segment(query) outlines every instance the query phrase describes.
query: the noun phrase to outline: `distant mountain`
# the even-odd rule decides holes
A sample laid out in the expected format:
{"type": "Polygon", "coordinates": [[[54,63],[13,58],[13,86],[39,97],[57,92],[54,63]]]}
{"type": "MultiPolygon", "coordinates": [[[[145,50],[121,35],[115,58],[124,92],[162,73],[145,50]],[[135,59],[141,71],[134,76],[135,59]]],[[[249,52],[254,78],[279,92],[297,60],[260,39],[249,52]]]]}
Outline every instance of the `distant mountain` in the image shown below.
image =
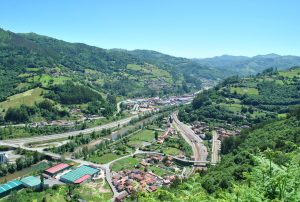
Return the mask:
{"type": "Polygon", "coordinates": [[[173,94],[182,94],[198,90],[204,86],[210,86],[229,76],[240,74],[244,75],[247,74],[260,72],[266,68],[271,67],[276,67],[279,69],[283,69],[300,64],[300,58],[295,56],[280,56],[273,54],[253,57],[233,56],[226,55],[218,57],[203,59],[189,59],[180,57],[176,57],[149,50],[137,50],[131,51],[119,49],[104,49],[80,43],[71,43],[53,38],[32,33],[14,33],[0,29],[0,100],[4,101],[10,96],[39,87],[48,91],[57,85],[69,81],[86,86],[91,89],[105,95],[113,93],[118,96],[129,97],[161,96],[173,94]]]}
{"type": "Polygon", "coordinates": [[[282,56],[275,54],[268,54],[266,55],[258,55],[253,57],[239,56],[224,55],[211,58],[199,59],[195,59],[200,65],[207,66],[213,68],[224,69],[235,72],[241,75],[255,74],[260,72],[266,69],[271,67],[276,68],[280,70],[287,69],[291,67],[300,65],[300,57],[296,56],[282,56]]]}
{"type": "Polygon", "coordinates": [[[212,84],[223,78],[231,74],[224,75],[219,69],[205,67],[194,61],[189,59],[174,57],[153,51],[140,50],[130,51],[119,49],[112,49],[108,50],[79,43],[70,43],[45,36],[43,36],[33,33],[20,34],[0,29],[0,99],[4,99],[8,96],[38,86],[49,87],[45,77],[55,81],[63,78],[89,86],[95,90],[104,93],[113,93],[120,96],[131,97],[164,95],[169,94],[181,94],[199,89],[205,83],[212,84]]]}

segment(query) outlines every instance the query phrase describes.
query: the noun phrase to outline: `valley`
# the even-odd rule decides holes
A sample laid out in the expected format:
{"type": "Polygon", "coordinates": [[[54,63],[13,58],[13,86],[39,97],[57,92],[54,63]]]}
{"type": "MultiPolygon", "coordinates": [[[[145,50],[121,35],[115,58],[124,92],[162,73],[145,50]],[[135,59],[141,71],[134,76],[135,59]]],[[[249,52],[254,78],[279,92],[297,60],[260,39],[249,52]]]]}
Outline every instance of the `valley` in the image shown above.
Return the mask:
{"type": "Polygon", "coordinates": [[[172,56],[149,50],[104,49],[80,43],[72,43],[33,33],[16,33],[0,29],[0,175],[1,179],[0,192],[0,201],[142,201],[284,201],[299,201],[299,149],[300,61],[298,56],[282,56],[270,54],[251,57],[235,56],[224,56],[200,59],[191,59],[172,56]]]}

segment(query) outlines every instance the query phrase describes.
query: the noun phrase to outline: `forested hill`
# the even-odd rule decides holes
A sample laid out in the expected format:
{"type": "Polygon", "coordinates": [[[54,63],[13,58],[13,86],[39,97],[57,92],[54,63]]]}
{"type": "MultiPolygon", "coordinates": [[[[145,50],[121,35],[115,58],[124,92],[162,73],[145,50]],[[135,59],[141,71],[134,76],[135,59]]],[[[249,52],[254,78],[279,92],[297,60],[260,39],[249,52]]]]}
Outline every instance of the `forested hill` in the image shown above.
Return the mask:
{"type": "Polygon", "coordinates": [[[271,119],[278,117],[285,117],[290,107],[296,106],[300,104],[300,67],[295,67],[288,70],[284,70],[268,69],[256,76],[241,78],[236,76],[228,78],[214,88],[200,94],[193,100],[192,104],[180,110],[179,116],[182,120],[187,122],[202,121],[208,122],[208,123],[225,127],[229,124],[233,126],[241,127],[246,125],[249,126],[271,119]]]}
{"type": "Polygon", "coordinates": [[[214,88],[200,94],[193,100],[192,104],[181,109],[179,113],[180,119],[191,124],[195,121],[206,122],[212,129],[216,126],[231,130],[241,130],[239,135],[223,138],[221,145],[221,161],[215,166],[208,166],[207,171],[202,171],[188,179],[182,181],[176,180],[170,188],[161,188],[154,193],[138,193],[139,201],[144,202],[164,201],[168,202],[191,201],[195,202],[210,201],[287,201],[296,202],[300,200],[300,171],[299,167],[300,159],[300,67],[295,67],[288,70],[280,71],[270,68],[256,76],[243,78],[235,77],[228,78],[214,88]]]}
{"type": "Polygon", "coordinates": [[[240,136],[227,139],[222,148],[224,154],[218,164],[214,167],[210,167],[207,171],[196,174],[189,179],[175,182],[170,188],[162,188],[153,193],[140,193],[138,201],[145,202],[163,201],[170,202],[177,202],[186,201],[190,202],[251,201],[281,201],[298,202],[300,199],[300,188],[299,184],[300,178],[300,171],[299,167],[300,161],[300,124],[299,120],[300,116],[300,110],[298,109],[291,112],[288,118],[266,122],[248,130],[244,130],[240,136]],[[229,150],[223,150],[229,143],[234,146],[229,150]]]}
{"type": "Polygon", "coordinates": [[[108,50],[86,45],[79,43],[70,43],[52,38],[31,33],[25,34],[18,34],[0,29],[0,99],[4,100],[7,96],[30,89],[40,85],[44,86],[49,84],[48,80],[54,81],[54,85],[59,80],[64,80],[68,79],[77,82],[88,85],[95,90],[106,93],[111,92],[121,96],[131,97],[163,95],[170,94],[183,94],[200,88],[203,83],[214,84],[218,79],[222,79],[231,74],[223,75],[220,70],[203,66],[191,60],[183,58],[178,58],[151,51],[129,51],[116,49],[108,50]],[[46,75],[49,79],[44,79],[46,75]]]}
{"type": "Polygon", "coordinates": [[[139,193],[139,202],[150,201],[196,201],[265,201],[288,201],[295,202],[300,200],[300,171],[299,167],[300,159],[300,67],[295,67],[288,70],[282,71],[270,68],[255,76],[240,78],[236,76],[228,78],[214,88],[197,95],[192,104],[181,109],[179,113],[180,119],[191,124],[195,121],[203,121],[212,128],[216,126],[230,130],[241,130],[239,135],[222,138],[221,147],[221,161],[215,166],[208,166],[207,171],[203,171],[182,182],[178,180],[169,188],[162,188],[153,194],[139,193]]]}
{"type": "Polygon", "coordinates": [[[266,55],[258,55],[253,57],[237,56],[226,55],[214,57],[213,58],[195,59],[195,61],[202,65],[214,68],[222,69],[227,71],[231,71],[235,72],[240,75],[246,75],[259,73],[265,69],[270,68],[276,68],[280,70],[287,69],[293,66],[300,66],[300,57],[296,56],[286,55],[288,56],[282,56],[274,54],[268,54],[266,55]]]}

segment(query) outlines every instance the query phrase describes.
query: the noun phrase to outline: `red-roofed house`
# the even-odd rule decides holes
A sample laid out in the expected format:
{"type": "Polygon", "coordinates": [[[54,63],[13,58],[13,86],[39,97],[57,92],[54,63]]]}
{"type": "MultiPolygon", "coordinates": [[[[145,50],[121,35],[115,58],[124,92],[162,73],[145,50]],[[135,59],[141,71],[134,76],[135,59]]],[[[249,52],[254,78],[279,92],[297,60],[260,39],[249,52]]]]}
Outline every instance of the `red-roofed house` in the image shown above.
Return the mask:
{"type": "Polygon", "coordinates": [[[149,188],[150,192],[151,190],[152,192],[157,190],[157,187],[155,186],[150,186],[149,188]]]}

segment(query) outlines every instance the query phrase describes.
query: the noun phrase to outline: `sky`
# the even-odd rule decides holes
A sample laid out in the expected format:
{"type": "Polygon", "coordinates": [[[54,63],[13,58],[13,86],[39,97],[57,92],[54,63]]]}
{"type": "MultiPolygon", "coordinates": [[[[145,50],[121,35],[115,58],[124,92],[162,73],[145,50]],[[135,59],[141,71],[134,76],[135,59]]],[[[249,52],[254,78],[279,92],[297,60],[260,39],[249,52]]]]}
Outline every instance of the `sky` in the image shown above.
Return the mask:
{"type": "Polygon", "coordinates": [[[0,0],[0,27],[14,32],[33,32],[71,42],[79,42],[103,48],[142,49],[154,50],[176,56],[195,58],[211,57],[225,54],[253,56],[260,54],[276,53],[282,55],[300,55],[300,0],[294,0],[161,0],[42,0],[0,0]]]}

